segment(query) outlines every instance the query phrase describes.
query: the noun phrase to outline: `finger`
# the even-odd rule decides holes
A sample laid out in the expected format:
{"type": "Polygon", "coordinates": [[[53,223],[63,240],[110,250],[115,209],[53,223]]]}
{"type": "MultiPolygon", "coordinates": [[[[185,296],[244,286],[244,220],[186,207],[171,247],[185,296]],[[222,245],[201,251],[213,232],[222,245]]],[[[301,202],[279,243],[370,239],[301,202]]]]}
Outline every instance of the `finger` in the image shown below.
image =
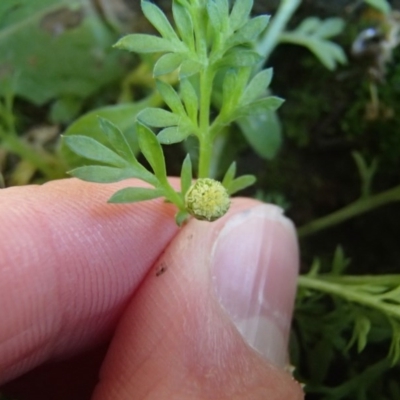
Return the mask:
{"type": "Polygon", "coordinates": [[[281,210],[274,206],[261,205],[255,201],[242,199],[236,201],[230,213],[212,224],[191,220],[176,237],[148,275],[129,305],[118,327],[102,369],[101,379],[94,396],[95,400],[129,399],[164,400],[254,399],[295,400],[303,398],[300,386],[282,369],[287,362],[287,344],[298,270],[298,255],[297,242],[292,224],[281,215],[281,210]]]}
{"type": "Polygon", "coordinates": [[[42,186],[4,189],[0,192],[0,254],[0,383],[5,381],[49,359],[94,345],[109,335],[126,304],[150,267],[177,232],[173,217],[175,209],[159,200],[125,205],[106,204],[108,198],[118,189],[127,185],[140,186],[140,182],[135,180],[111,185],[91,184],[72,179],[48,183],[42,186]]]}
{"type": "MultiPolygon", "coordinates": [[[[15,379],[8,382],[0,387],[0,393],[7,399],[26,399],[67,400],[90,399],[92,393],[98,381],[98,374],[108,348],[108,343],[79,354],[74,357],[44,364],[15,379]]],[[[3,400],[0,394],[0,399],[3,400]]]]}

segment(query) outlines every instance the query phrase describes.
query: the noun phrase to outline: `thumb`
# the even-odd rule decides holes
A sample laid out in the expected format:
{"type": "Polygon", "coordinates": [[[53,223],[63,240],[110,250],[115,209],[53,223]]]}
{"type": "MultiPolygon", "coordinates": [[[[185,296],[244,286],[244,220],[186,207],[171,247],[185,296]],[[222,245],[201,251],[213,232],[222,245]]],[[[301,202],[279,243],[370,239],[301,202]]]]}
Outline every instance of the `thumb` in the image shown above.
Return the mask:
{"type": "Polygon", "coordinates": [[[297,242],[292,224],[283,216],[279,208],[260,204],[252,200],[242,199],[234,201],[230,214],[213,223],[191,220],[180,232],[150,271],[124,314],[102,369],[100,380],[93,399],[151,399],[164,400],[255,399],[291,400],[303,398],[300,387],[283,369],[287,362],[287,342],[295,292],[298,263],[297,242]]]}

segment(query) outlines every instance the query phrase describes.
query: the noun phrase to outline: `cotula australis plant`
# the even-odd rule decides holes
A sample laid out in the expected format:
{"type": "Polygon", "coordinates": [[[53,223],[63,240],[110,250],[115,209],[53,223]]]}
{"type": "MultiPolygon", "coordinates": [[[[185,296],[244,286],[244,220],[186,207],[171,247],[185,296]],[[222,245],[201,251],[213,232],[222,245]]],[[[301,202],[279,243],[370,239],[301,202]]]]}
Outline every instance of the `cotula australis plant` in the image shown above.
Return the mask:
{"type": "Polygon", "coordinates": [[[153,53],[161,55],[154,64],[153,74],[158,92],[169,109],[149,107],[138,113],[135,124],[140,150],[150,166],[151,171],[139,162],[131,144],[117,126],[105,119],[99,118],[103,138],[78,135],[64,136],[64,142],[73,151],[90,162],[71,171],[70,174],[83,180],[107,183],[135,177],[147,182],[152,188],[128,187],[118,191],[108,201],[112,203],[128,203],[163,197],[177,207],[176,221],[180,225],[191,215],[198,219],[212,221],[224,215],[229,208],[229,196],[254,183],[255,179],[252,175],[236,176],[236,166],[233,162],[220,182],[211,178],[211,162],[213,147],[216,138],[226,126],[241,118],[273,111],[279,107],[283,100],[266,94],[272,78],[272,69],[260,70],[263,57],[254,50],[258,38],[268,25],[269,16],[263,15],[251,19],[250,14],[254,0],[237,0],[230,4],[229,0],[172,0],[173,26],[161,9],[149,1],[141,0],[142,12],[161,36],[146,34],[130,34],[120,39],[114,47],[136,53],[153,53]],[[197,138],[199,150],[197,181],[193,183],[192,162],[188,154],[182,165],[180,191],[175,190],[168,181],[162,146],[184,141],[191,135],[197,138]],[[178,76],[177,88],[168,83],[165,76],[172,73],[178,76]],[[215,97],[220,98],[215,111],[215,97]],[[223,84],[216,85],[217,80],[223,84]]]}

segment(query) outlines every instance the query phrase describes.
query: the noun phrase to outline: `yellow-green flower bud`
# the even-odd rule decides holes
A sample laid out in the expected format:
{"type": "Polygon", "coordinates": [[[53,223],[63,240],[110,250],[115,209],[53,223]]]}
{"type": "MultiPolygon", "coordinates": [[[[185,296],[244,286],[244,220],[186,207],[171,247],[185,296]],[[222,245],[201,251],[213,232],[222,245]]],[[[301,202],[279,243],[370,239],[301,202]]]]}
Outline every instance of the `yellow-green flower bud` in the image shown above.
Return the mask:
{"type": "Polygon", "coordinates": [[[213,221],[223,216],[228,210],[230,206],[230,198],[228,193],[224,186],[219,182],[213,179],[207,178],[200,178],[188,190],[185,197],[185,204],[187,211],[197,219],[204,220],[213,221]]]}

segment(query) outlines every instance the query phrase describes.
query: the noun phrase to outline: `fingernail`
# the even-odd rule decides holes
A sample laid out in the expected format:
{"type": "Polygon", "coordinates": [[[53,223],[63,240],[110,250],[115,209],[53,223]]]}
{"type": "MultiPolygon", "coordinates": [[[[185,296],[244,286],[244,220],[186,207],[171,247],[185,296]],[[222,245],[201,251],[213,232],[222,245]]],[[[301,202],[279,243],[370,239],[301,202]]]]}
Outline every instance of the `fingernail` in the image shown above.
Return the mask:
{"type": "Polygon", "coordinates": [[[287,348],[295,295],[299,261],[297,241],[294,227],[290,220],[283,216],[282,210],[278,207],[270,205],[260,205],[232,216],[218,235],[213,252],[213,263],[212,272],[217,298],[247,343],[265,358],[277,366],[283,367],[288,363],[287,348]]]}

